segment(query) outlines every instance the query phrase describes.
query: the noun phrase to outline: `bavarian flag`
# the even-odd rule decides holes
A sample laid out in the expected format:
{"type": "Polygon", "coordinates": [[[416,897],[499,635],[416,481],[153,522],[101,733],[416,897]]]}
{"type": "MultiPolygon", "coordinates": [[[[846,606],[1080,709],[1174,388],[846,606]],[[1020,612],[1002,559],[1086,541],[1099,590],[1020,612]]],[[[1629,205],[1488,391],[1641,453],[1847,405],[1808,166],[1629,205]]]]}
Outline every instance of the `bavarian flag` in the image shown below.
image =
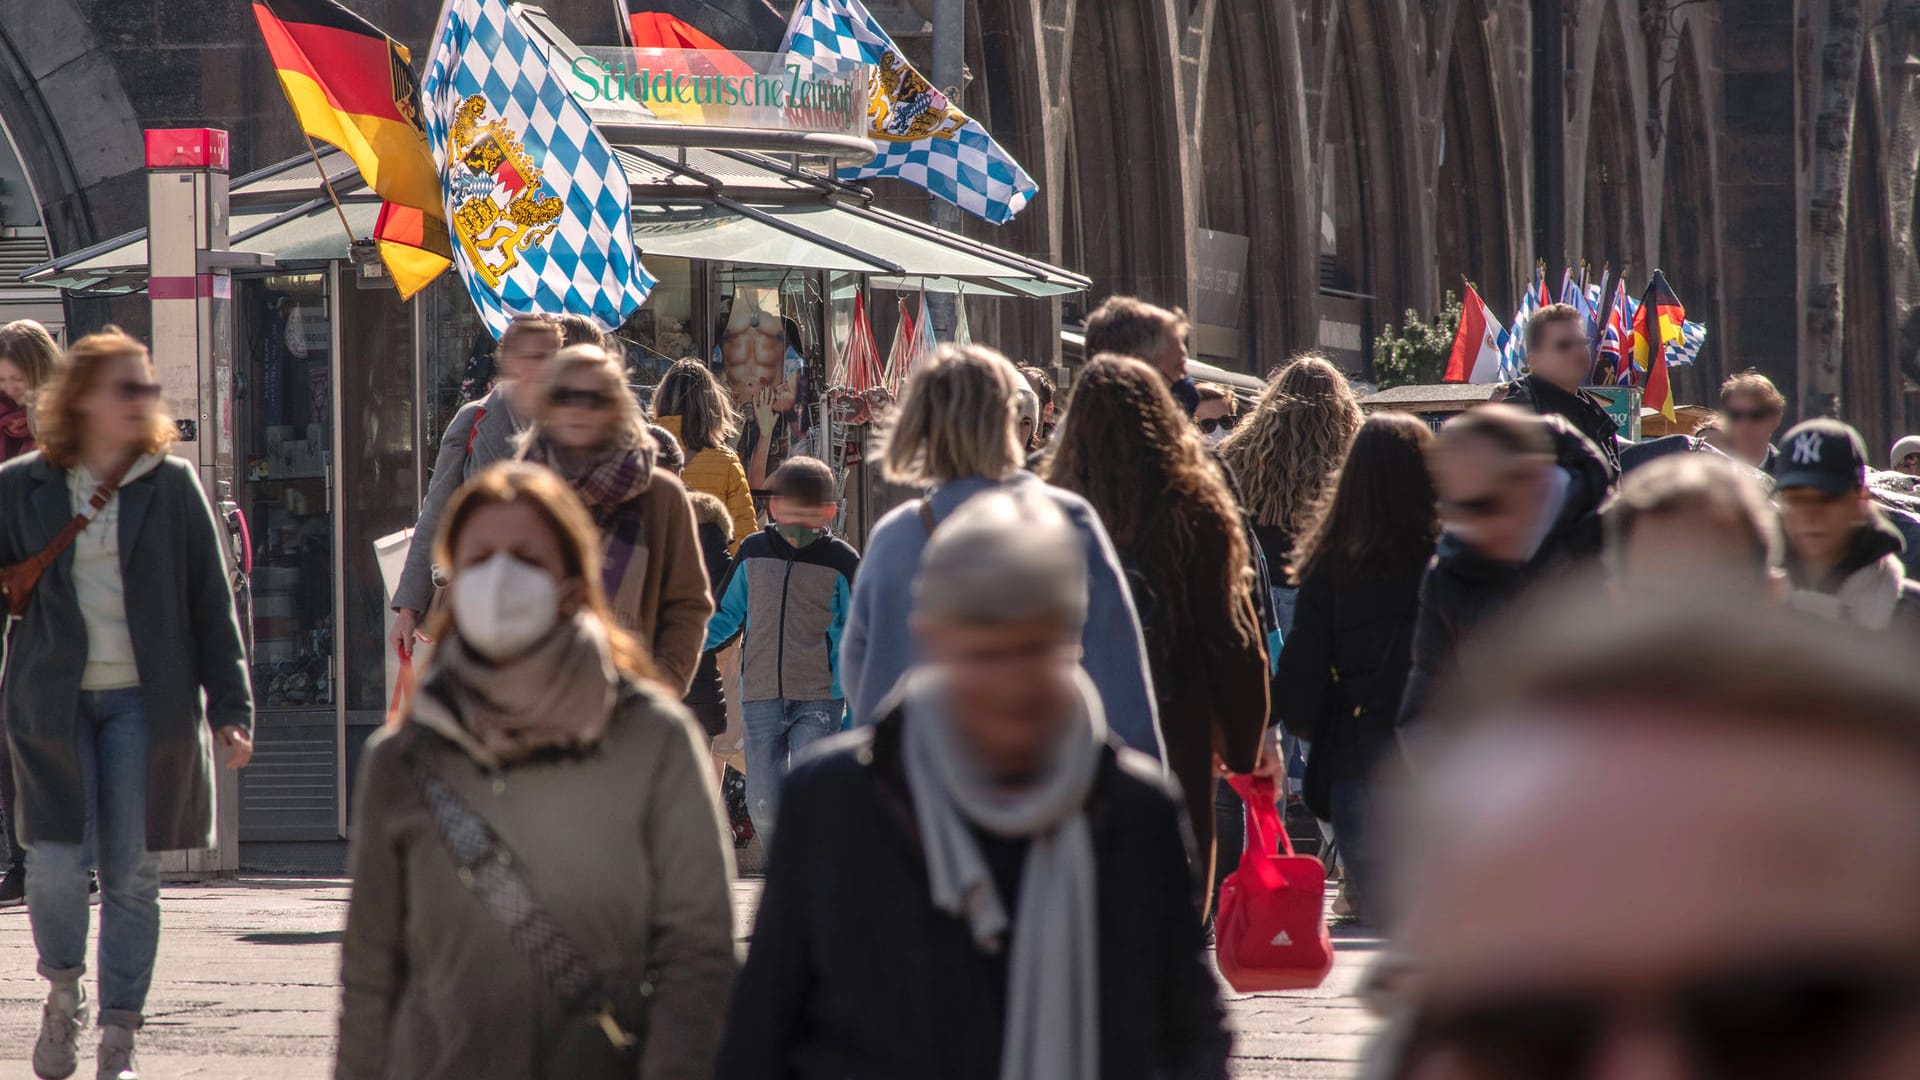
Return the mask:
{"type": "Polygon", "coordinates": [[[352,159],[370,188],[388,203],[375,234],[402,296],[408,298],[447,269],[451,256],[444,224],[439,174],[422,128],[419,92],[407,49],[333,0],[254,0],[253,11],[285,93],[307,135],[337,147],[352,159]]]}
{"type": "Polygon", "coordinates": [[[1633,321],[1631,335],[1633,364],[1645,373],[1643,404],[1662,413],[1669,421],[1676,420],[1676,409],[1670,385],[1669,348],[1677,348],[1684,343],[1685,311],[1661,271],[1656,269],[1633,321]]]}

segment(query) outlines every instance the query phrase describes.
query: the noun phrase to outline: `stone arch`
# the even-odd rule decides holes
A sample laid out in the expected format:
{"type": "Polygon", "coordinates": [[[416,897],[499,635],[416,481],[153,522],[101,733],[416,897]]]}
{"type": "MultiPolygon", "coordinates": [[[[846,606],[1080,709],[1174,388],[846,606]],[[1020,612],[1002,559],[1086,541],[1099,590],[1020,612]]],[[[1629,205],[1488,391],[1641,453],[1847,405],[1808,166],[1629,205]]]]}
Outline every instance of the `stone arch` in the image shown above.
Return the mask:
{"type": "Polygon", "coordinates": [[[1320,287],[1323,323],[1332,320],[1343,304],[1361,306],[1355,314],[1363,330],[1358,346],[1363,353],[1371,349],[1372,330],[1401,315],[1416,294],[1410,284],[1415,271],[1405,256],[1408,240],[1404,122],[1396,104],[1403,101],[1399,64],[1391,57],[1383,23],[1370,3],[1349,4],[1333,31],[1333,50],[1321,102],[1318,192],[1319,225],[1313,233],[1320,246],[1320,287]]]}
{"type": "Polygon", "coordinates": [[[1710,133],[1713,114],[1703,90],[1700,61],[1690,28],[1683,32],[1668,97],[1664,104],[1662,208],[1659,236],[1659,263],[1693,319],[1709,326],[1709,339],[1695,365],[1674,372],[1676,399],[1682,403],[1711,404],[1717,401],[1717,387],[1727,374],[1725,357],[1716,334],[1722,330],[1717,205],[1714,162],[1710,133]]]}
{"type": "Polygon", "coordinates": [[[140,170],[142,137],[139,116],[125,92],[113,59],[99,46],[81,5],[73,0],[0,0],[0,123],[17,149],[54,250],[73,251],[99,241],[128,224],[126,206],[144,207],[144,182],[140,170]]]}
{"type": "Polygon", "coordinates": [[[1861,64],[1860,88],[1856,97],[1852,156],[1849,167],[1846,231],[1846,260],[1842,297],[1842,349],[1839,415],[1860,430],[1876,463],[1905,421],[1904,381],[1895,358],[1891,283],[1893,271],[1887,225],[1891,216],[1883,176],[1882,135],[1874,64],[1861,64]]]}
{"type": "Polygon", "coordinates": [[[1641,178],[1641,157],[1633,84],[1625,37],[1616,18],[1603,19],[1595,61],[1584,160],[1577,172],[1584,190],[1579,258],[1611,262],[1616,270],[1627,269],[1630,290],[1651,271],[1645,244],[1645,217],[1641,178]]]}
{"type": "Polygon", "coordinates": [[[1216,8],[1199,124],[1198,149],[1209,166],[1199,171],[1199,220],[1203,227],[1248,237],[1249,245],[1239,323],[1242,356],[1249,370],[1259,375],[1279,363],[1292,342],[1307,338],[1307,316],[1298,300],[1313,293],[1317,274],[1306,244],[1309,234],[1302,210],[1311,173],[1302,160],[1304,113],[1298,107],[1300,86],[1295,65],[1275,63],[1273,58],[1293,52],[1286,15],[1270,5],[1221,5],[1216,8]],[[1246,102],[1272,101],[1272,108],[1247,108],[1246,102]]]}
{"type": "Polygon", "coordinates": [[[1436,174],[1437,202],[1435,243],[1437,294],[1461,291],[1461,278],[1471,279],[1494,304],[1505,303],[1513,261],[1508,226],[1509,196],[1504,167],[1504,146],[1483,2],[1463,3],[1454,18],[1448,66],[1443,84],[1442,137],[1436,174]]]}
{"type": "Polygon", "coordinates": [[[1095,281],[1091,302],[1113,293],[1130,293],[1165,305],[1189,305],[1190,205],[1183,174],[1180,112],[1183,94],[1164,11],[1153,0],[1117,0],[1080,7],[1069,70],[1073,81],[1065,177],[1060,189],[1063,202],[1063,254],[1095,281]]]}

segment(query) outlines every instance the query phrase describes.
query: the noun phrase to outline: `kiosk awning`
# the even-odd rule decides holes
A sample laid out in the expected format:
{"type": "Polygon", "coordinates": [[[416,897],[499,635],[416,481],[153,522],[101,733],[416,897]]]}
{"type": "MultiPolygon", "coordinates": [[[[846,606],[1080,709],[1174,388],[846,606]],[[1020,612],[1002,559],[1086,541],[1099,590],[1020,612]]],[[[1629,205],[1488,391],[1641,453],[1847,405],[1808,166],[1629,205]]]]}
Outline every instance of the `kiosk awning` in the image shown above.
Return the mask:
{"type": "MultiPolygon", "coordinates": [[[[349,238],[331,201],[319,200],[290,209],[235,212],[229,220],[229,247],[234,250],[258,251],[274,256],[279,264],[316,263],[348,258],[349,238]]],[[[70,290],[102,295],[143,292],[149,272],[146,230],[142,229],[27,270],[24,280],[70,290]]],[[[370,236],[380,208],[378,201],[344,198],[340,209],[356,236],[370,236]]]]}

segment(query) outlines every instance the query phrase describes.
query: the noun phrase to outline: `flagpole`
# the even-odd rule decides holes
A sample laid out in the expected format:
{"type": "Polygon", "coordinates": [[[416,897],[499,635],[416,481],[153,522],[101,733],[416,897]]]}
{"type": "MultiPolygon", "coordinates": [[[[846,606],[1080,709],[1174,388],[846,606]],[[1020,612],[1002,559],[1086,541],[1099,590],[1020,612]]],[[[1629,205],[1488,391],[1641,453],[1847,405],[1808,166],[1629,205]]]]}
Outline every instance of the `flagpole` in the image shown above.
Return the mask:
{"type": "Polygon", "coordinates": [[[344,230],[351,244],[358,242],[344,214],[343,208],[317,152],[317,147],[312,137],[302,130],[321,181],[331,200],[344,230]]]}
{"type": "Polygon", "coordinates": [[[630,18],[626,0],[611,0],[614,7],[619,40],[628,48],[636,48],[633,39],[630,18]]]}

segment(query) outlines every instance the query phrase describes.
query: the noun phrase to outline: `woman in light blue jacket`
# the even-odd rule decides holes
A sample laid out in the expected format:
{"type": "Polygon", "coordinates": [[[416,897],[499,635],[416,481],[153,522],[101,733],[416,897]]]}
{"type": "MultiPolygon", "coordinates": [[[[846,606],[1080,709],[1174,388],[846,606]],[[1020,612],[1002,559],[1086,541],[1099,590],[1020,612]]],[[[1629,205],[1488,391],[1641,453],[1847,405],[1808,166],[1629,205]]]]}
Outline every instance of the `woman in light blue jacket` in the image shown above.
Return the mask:
{"type": "Polygon", "coordinates": [[[1077,495],[1049,486],[1021,468],[1023,459],[1014,428],[1017,389],[1022,385],[1018,371],[1003,355],[981,346],[943,347],[929,366],[915,372],[894,419],[882,460],[887,479],[930,489],[928,496],[895,509],[874,528],[862,557],[842,646],[840,674],[855,724],[876,723],[884,701],[916,658],[908,621],[921,555],[932,531],[967,499],[987,490],[1031,490],[1052,499],[1084,541],[1089,572],[1088,614],[1080,659],[1103,699],[1110,728],[1132,748],[1165,760],[1139,619],[1112,543],[1091,506],[1077,495]]]}

